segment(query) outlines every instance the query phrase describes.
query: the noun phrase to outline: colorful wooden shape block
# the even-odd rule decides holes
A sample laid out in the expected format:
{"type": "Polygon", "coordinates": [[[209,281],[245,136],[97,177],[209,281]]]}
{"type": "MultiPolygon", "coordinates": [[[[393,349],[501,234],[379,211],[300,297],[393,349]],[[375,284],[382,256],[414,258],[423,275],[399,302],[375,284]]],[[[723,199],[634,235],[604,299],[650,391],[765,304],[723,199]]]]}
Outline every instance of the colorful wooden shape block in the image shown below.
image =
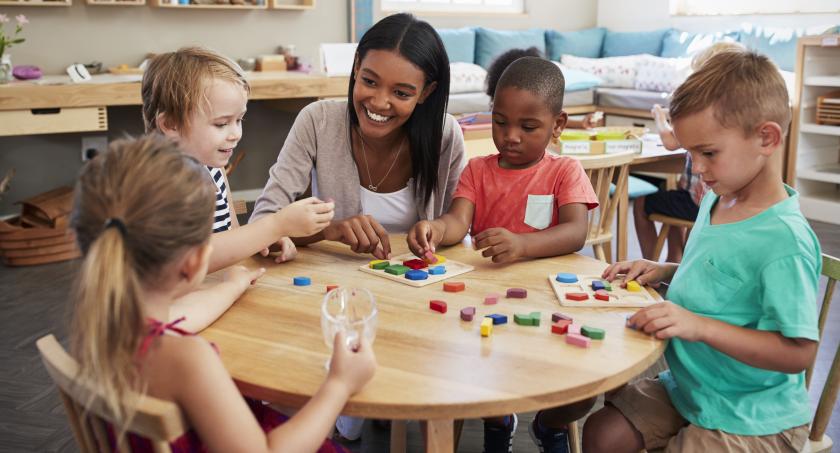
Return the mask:
{"type": "Polygon", "coordinates": [[[507,290],[506,295],[509,298],[526,298],[527,296],[527,290],[522,288],[511,288],[507,290]]]}
{"type": "Polygon", "coordinates": [[[397,264],[393,265],[391,265],[386,268],[385,267],[385,272],[394,275],[402,275],[411,269],[406,266],[397,264]]]}
{"type": "Polygon", "coordinates": [[[531,325],[534,326],[540,326],[541,318],[541,312],[531,312],[530,315],[531,321],[531,325]]]}
{"type": "Polygon", "coordinates": [[[391,265],[390,261],[386,260],[374,260],[370,261],[369,266],[371,269],[382,270],[390,266],[391,265]]]}
{"type": "Polygon", "coordinates": [[[476,312],[476,308],[474,307],[466,307],[460,310],[460,316],[463,321],[472,321],[476,312]]]}
{"type": "Polygon", "coordinates": [[[581,325],[573,322],[568,327],[568,333],[571,333],[580,335],[581,333],[581,325]]]}
{"type": "Polygon", "coordinates": [[[634,280],[630,280],[632,281],[628,281],[626,286],[627,290],[633,292],[637,292],[641,291],[641,287],[639,283],[634,280]]]}
{"type": "Polygon", "coordinates": [[[419,269],[423,269],[429,266],[427,264],[424,260],[418,259],[411,259],[409,260],[403,261],[403,265],[415,270],[419,269]]]}
{"type": "Polygon", "coordinates": [[[573,320],[573,318],[567,315],[557,312],[556,312],[552,314],[552,323],[557,323],[558,321],[565,320],[569,321],[571,323],[573,320]]]}
{"type": "Polygon", "coordinates": [[[487,318],[491,319],[494,325],[505,324],[508,322],[508,318],[506,315],[498,314],[490,314],[485,316],[487,318]]]}
{"type": "Polygon", "coordinates": [[[516,313],[518,314],[514,314],[514,322],[519,325],[527,326],[531,326],[532,324],[532,320],[530,314],[520,314],[516,313]]]}
{"type": "Polygon", "coordinates": [[[578,292],[568,292],[570,293],[565,293],[565,298],[568,300],[577,301],[581,301],[588,300],[590,296],[586,293],[578,292]]]}
{"type": "Polygon", "coordinates": [[[594,296],[595,300],[606,301],[610,301],[610,297],[609,293],[606,290],[603,289],[595,291],[594,296]]]}
{"type": "Polygon", "coordinates": [[[560,320],[552,324],[552,333],[561,335],[567,333],[568,327],[572,322],[568,320],[560,320]]]}
{"type": "Polygon", "coordinates": [[[593,280],[591,283],[591,287],[593,291],[596,291],[605,289],[605,287],[604,282],[603,282],[599,280],[593,280]]]}
{"type": "Polygon", "coordinates": [[[446,273],[446,269],[445,266],[439,265],[438,266],[432,267],[428,269],[428,273],[432,275],[441,275],[446,273]]]}
{"type": "Polygon", "coordinates": [[[424,280],[428,279],[429,274],[422,270],[417,269],[408,270],[405,274],[405,278],[412,280],[424,280]]]}
{"type": "Polygon", "coordinates": [[[590,338],[577,334],[571,333],[567,333],[566,338],[566,343],[570,344],[584,348],[588,348],[591,342],[590,338]]]}
{"type": "Polygon", "coordinates": [[[493,319],[489,318],[484,318],[482,321],[480,330],[481,332],[481,336],[484,337],[489,337],[492,332],[493,326],[494,324],[493,319]]]}
{"type": "Polygon", "coordinates": [[[326,292],[328,292],[334,289],[337,289],[338,287],[338,285],[327,285],[326,288],[326,292]]]}
{"type": "Polygon", "coordinates": [[[555,276],[556,281],[560,282],[561,283],[574,283],[578,281],[578,278],[576,274],[570,273],[558,273],[556,277],[555,276]]]}
{"type": "Polygon", "coordinates": [[[627,315],[626,318],[625,323],[626,327],[634,330],[638,330],[635,325],[630,322],[630,318],[634,315],[627,315]]]}
{"type": "Polygon", "coordinates": [[[437,256],[430,251],[427,251],[424,255],[423,259],[426,263],[430,264],[434,264],[438,262],[438,260],[437,256]]]}
{"type": "Polygon", "coordinates": [[[430,309],[441,313],[446,313],[447,311],[447,305],[445,301],[437,300],[431,300],[430,303],[430,309]]]}
{"type": "Polygon", "coordinates": [[[311,284],[311,279],[308,277],[302,276],[298,276],[293,278],[293,284],[296,286],[307,286],[311,284]]]}
{"type": "Polygon", "coordinates": [[[610,282],[604,281],[603,282],[604,286],[604,290],[608,291],[612,291],[612,287],[610,282]]]}
{"type": "Polygon", "coordinates": [[[497,304],[499,298],[498,294],[493,293],[487,295],[484,300],[484,304],[487,305],[493,305],[497,304]]]}
{"type": "Polygon", "coordinates": [[[582,335],[595,340],[600,340],[604,339],[605,335],[605,330],[603,329],[587,326],[583,326],[581,329],[581,333],[582,335]]]}
{"type": "Polygon", "coordinates": [[[444,282],[443,287],[444,291],[449,292],[457,292],[464,291],[465,289],[465,283],[463,282],[444,282]]]}

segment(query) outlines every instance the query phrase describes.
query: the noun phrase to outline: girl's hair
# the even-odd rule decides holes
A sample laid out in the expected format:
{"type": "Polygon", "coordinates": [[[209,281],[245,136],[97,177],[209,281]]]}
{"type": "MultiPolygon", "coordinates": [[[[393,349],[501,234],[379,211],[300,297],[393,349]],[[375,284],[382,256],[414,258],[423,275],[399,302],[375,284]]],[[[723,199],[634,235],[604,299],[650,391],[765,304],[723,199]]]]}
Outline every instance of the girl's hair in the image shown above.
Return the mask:
{"type": "Polygon", "coordinates": [[[157,119],[158,114],[164,113],[171,126],[188,129],[190,116],[200,108],[206,108],[207,103],[206,92],[213,80],[225,80],[242,86],[246,93],[250,93],[250,88],[240,67],[233,61],[213,51],[198,47],[189,47],[155,56],[151,59],[143,77],[141,89],[143,119],[147,133],[159,130],[157,119]]]}
{"type": "Polygon", "coordinates": [[[205,243],[210,236],[214,211],[215,191],[206,169],[194,159],[182,153],[174,144],[155,134],[138,139],[126,139],[113,143],[108,151],[89,162],[82,170],[77,183],[71,221],[78,243],[85,257],[75,284],[75,302],[71,332],[71,349],[79,364],[79,378],[100,387],[109,410],[115,415],[122,434],[134,414],[134,407],[126,407],[128,391],[145,392],[145,384],[139,380],[139,365],[135,358],[146,327],[146,320],[139,301],[143,288],[158,283],[164,275],[163,269],[191,247],[205,243]]]}
{"type": "MultiPolygon", "coordinates": [[[[354,69],[361,63],[370,50],[387,50],[396,52],[423,71],[426,85],[436,82],[437,86],[422,104],[417,104],[411,116],[404,126],[407,131],[412,163],[412,175],[422,196],[424,205],[428,204],[431,195],[438,185],[438,168],[440,157],[445,113],[447,105],[450,81],[449,62],[442,40],[431,25],[404,12],[386,17],[378,22],[363,35],[358,45],[354,62],[354,69]]],[[[348,111],[351,125],[357,126],[359,122],[352,104],[354,87],[356,82],[355,75],[351,70],[348,93],[348,111]]]]}

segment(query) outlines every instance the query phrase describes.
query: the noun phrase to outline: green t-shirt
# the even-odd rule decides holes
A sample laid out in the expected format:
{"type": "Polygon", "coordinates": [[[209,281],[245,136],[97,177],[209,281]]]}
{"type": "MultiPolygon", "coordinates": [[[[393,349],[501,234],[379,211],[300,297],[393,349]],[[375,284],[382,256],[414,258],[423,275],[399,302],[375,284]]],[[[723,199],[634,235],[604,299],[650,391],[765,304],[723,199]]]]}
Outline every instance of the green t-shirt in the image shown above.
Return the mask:
{"type": "MultiPolygon", "coordinates": [[[[731,224],[710,225],[710,212],[719,197],[710,191],[703,199],[681,263],[668,290],[667,299],[697,314],[746,328],[780,332],[784,337],[818,340],[816,305],[819,277],[821,270],[821,254],[818,240],[800,211],[797,192],[785,185],[789,197],[751,218],[731,224]]],[[[690,342],[675,338],[670,341],[665,353],[670,370],[661,374],[660,378],[677,410],[689,422],[705,429],[714,429],[741,435],[768,435],[808,423],[811,413],[803,372],[791,374],[756,368],[743,363],[701,342],[690,342]]]]}

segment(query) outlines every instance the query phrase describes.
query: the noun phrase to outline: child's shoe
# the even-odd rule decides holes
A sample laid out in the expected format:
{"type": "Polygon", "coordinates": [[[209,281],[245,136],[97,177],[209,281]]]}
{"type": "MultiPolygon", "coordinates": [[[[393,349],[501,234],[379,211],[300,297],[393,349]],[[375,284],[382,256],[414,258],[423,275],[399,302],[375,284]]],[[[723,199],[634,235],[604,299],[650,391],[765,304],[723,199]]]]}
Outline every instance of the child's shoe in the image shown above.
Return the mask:
{"type": "Polygon", "coordinates": [[[557,430],[544,427],[538,422],[539,416],[538,412],[529,426],[529,433],[534,443],[538,446],[540,453],[569,453],[569,436],[568,429],[557,430]]]}
{"type": "Polygon", "coordinates": [[[513,438],[517,428],[518,422],[518,418],[515,413],[504,418],[506,422],[505,426],[500,426],[490,423],[484,422],[484,453],[512,453],[513,449],[513,438]]]}

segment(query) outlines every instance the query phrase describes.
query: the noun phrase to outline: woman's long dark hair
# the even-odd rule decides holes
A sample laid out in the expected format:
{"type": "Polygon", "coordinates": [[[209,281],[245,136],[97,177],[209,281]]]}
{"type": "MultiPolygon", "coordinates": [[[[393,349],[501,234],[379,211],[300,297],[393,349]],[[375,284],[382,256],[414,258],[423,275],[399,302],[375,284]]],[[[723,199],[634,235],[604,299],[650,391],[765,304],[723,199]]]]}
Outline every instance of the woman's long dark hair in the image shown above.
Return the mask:
{"type": "MultiPolygon", "coordinates": [[[[401,13],[386,17],[377,23],[364,34],[358,45],[353,68],[360,64],[369,50],[390,50],[398,53],[423,71],[426,85],[436,81],[437,87],[422,104],[417,104],[412,114],[404,126],[407,130],[412,166],[412,175],[422,196],[424,206],[428,205],[431,195],[438,185],[438,167],[440,160],[442,137],[450,83],[449,60],[441,39],[434,29],[427,22],[419,20],[410,14],[401,13]]],[[[359,122],[352,102],[356,76],[351,72],[348,93],[348,109],[351,125],[357,126],[359,122]]]]}

